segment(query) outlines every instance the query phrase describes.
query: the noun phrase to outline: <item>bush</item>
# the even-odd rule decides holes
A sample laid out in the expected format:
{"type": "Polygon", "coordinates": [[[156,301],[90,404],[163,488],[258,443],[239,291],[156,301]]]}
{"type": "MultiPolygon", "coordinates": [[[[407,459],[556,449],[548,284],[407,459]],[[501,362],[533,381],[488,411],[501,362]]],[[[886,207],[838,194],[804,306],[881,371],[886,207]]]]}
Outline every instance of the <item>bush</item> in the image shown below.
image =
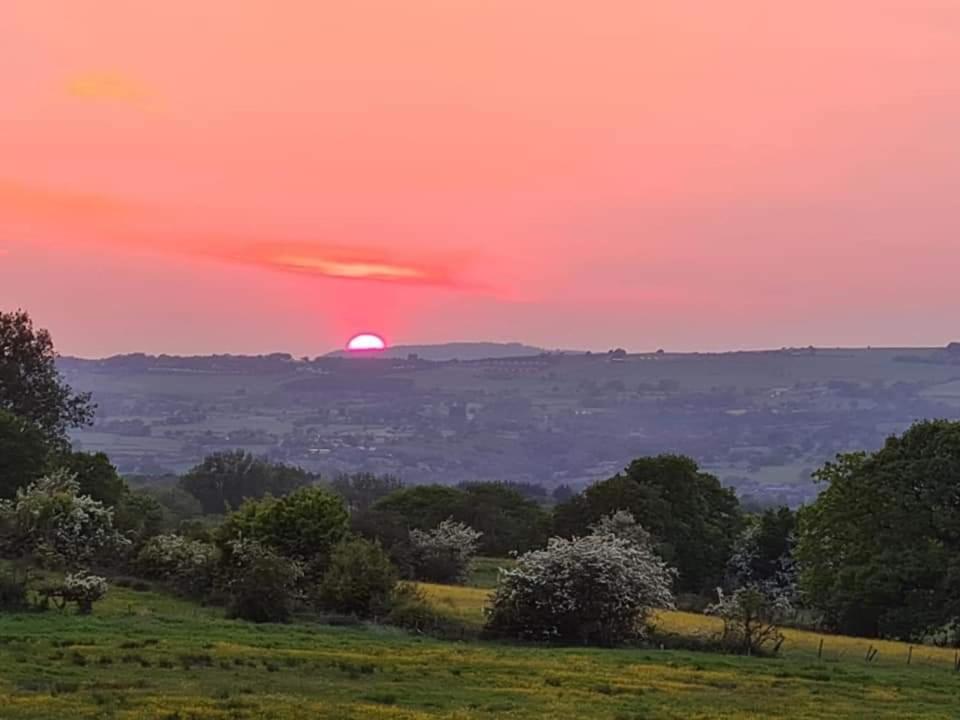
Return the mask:
{"type": "Polygon", "coordinates": [[[79,494],[79,485],[72,475],[59,471],[17,490],[15,500],[0,500],[0,548],[7,558],[31,559],[36,564],[51,567],[75,568],[92,561],[107,562],[117,559],[118,553],[130,543],[115,530],[112,509],[86,495],[79,494]]]}
{"type": "Polygon", "coordinates": [[[222,537],[226,540],[241,538],[257,540],[287,558],[300,562],[315,579],[319,578],[329,558],[331,549],[347,535],[349,519],[341,498],[322,488],[310,487],[300,489],[282,498],[267,497],[261,500],[245,502],[238,511],[229,516],[222,529],[222,537]]]}
{"type": "Polygon", "coordinates": [[[476,553],[481,533],[462,523],[449,519],[440,523],[435,529],[427,531],[415,530],[410,531],[411,560],[417,579],[432,582],[444,583],[461,582],[465,580],[469,572],[471,562],[476,553]]]}
{"type": "Polygon", "coordinates": [[[298,596],[298,587],[303,575],[300,564],[280,555],[268,547],[254,540],[236,540],[228,543],[224,557],[224,589],[229,599],[228,614],[232,617],[258,622],[283,622],[289,619],[298,596]]]}
{"type": "Polygon", "coordinates": [[[213,590],[216,574],[219,553],[214,545],[172,534],[154,536],[145,543],[136,560],[137,570],[146,577],[169,582],[177,592],[188,597],[199,598],[206,596],[213,590]]]}
{"type": "Polygon", "coordinates": [[[546,549],[528,553],[520,557],[514,569],[502,571],[488,613],[487,630],[493,634],[531,640],[552,640],[590,644],[613,645],[641,635],[649,610],[656,607],[673,607],[673,599],[670,589],[675,573],[647,547],[610,535],[595,535],[569,540],[558,538],[551,539],[546,549]]]}
{"type": "Polygon", "coordinates": [[[378,543],[360,539],[345,540],[335,547],[331,555],[329,566],[318,588],[318,598],[322,608],[344,613],[350,613],[363,617],[376,617],[387,611],[392,600],[397,581],[397,573],[386,554],[378,543]]]}
{"type": "Polygon", "coordinates": [[[108,583],[104,577],[89,574],[85,570],[73,573],[67,574],[62,584],[48,585],[39,588],[38,593],[45,602],[52,600],[61,609],[65,608],[68,603],[76,603],[78,614],[88,614],[92,612],[93,603],[103,598],[108,590],[108,583]]]}
{"type": "Polygon", "coordinates": [[[14,573],[4,572],[0,574],[0,611],[5,611],[12,612],[24,610],[28,607],[27,592],[27,587],[25,579],[19,578],[14,573]]]}
{"type": "Polygon", "coordinates": [[[721,617],[724,627],[719,639],[724,650],[746,655],[777,654],[785,638],[777,625],[792,609],[787,597],[766,590],[758,585],[751,585],[727,594],[718,589],[718,602],[707,609],[706,614],[721,617]]]}

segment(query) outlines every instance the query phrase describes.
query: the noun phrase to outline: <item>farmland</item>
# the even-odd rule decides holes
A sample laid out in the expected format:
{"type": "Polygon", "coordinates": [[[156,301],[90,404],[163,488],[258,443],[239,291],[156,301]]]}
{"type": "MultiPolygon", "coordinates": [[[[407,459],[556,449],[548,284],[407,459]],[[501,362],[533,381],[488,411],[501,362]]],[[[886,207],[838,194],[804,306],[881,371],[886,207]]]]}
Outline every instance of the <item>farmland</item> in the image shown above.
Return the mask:
{"type": "Polygon", "coordinates": [[[957,391],[960,363],[957,354],[935,349],[807,350],[713,354],[548,355],[438,363],[421,359],[292,358],[281,355],[245,358],[225,356],[193,358],[130,356],[94,361],[63,358],[60,364],[72,386],[91,393],[99,406],[95,426],[76,431],[72,439],[81,449],[106,451],[124,474],[154,479],[167,473],[182,473],[213,451],[240,448],[329,476],[356,471],[393,474],[409,484],[497,480],[531,483],[543,488],[545,500],[559,486],[578,487],[613,475],[635,456],[673,451],[690,455],[725,484],[764,503],[800,504],[816,496],[810,473],[840,451],[877,448],[889,434],[902,431],[919,417],[957,417],[960,409],[957,391]]]}
{"type": "MultiPolygon", "coordinates": [[[[948,651],[928,662],[926,649],[910,667],[896,656],[906,647],[882,643],[878,661],[867,665],[860,652],[865,641],[830,638],[823,659],[817,660],[813,635],[791,634],[783,659],[772,660],[653,649],[610,650],[445,642],[373,625],[334,627],[304,622],[269,627],[223,619],[222,614],[152,592],[115,588],[91,618],[53,612],[0,616],[0,691],[4,720],[63,718],[251,718],[388,718],[402,720],[437,718],[606,718],[818,718],[828,709],[832,718],[957,717],[960,698],[948,651]]],[[[476,617],[485,589],[426,587],[439,606],[476,617]]],[[[659,619],[679,633],[709,630],[698,616],[669,613],[659,619]]]]}

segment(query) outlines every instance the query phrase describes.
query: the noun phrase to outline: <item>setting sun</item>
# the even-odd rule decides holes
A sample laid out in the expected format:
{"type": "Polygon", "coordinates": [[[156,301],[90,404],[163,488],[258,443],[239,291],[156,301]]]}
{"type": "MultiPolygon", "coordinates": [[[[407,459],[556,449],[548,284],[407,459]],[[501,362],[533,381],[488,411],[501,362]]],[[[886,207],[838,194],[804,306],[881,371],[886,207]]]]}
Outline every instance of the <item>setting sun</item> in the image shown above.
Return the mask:
{"type": "Polygon", "coordinates": [[[363,333],[355,336],[347,343],[347,350],[351,352],[374,352],[386,350],[386,343],[384,339],[378,335],[371,333],[363,333]]]}

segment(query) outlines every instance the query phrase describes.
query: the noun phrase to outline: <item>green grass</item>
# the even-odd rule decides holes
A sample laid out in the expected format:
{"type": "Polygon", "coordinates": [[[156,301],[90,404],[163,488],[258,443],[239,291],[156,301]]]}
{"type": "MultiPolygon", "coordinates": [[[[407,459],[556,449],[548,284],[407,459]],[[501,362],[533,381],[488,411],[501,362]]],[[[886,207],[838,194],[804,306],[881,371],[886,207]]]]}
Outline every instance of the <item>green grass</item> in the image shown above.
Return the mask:
{"type": "Polygon", "coordinates": [[[32,718],[138,718],[336,718],[449,719],[498,718],[593,718],[615,720],[647,718],[850,718],[957,717],[960,713],[959,676],[943,667],[868,664],[851,660],[818,662],[811,656],[766,660],[684,652],[561,648],[442,642],[376,626],[337,628],[305,624],[261,626],[223,619],[219,612],[153,593],[114,589],[90,618],[58,613],[0,615],[0,716],[5,720],[32,718]]]}

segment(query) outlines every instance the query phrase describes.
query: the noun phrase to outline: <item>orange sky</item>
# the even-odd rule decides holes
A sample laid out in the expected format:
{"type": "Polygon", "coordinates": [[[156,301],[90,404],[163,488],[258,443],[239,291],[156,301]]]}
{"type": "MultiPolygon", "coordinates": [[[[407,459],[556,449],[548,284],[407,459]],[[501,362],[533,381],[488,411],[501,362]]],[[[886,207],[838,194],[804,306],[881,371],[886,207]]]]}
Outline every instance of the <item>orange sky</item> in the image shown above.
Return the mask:
{"type": "Polygon", "coordinates": [[[960,200],[960,4],[951,0],[724,0],[591,0],[242,0],[5,0],[0,34],[0,308],[24,307],[53,332],[62,352],[91,355],[125,352],[324,352],[359,330],[379,330],[392,342],[514,338],[551,347],[711,349],[816,344],[939,344],[959,338],[960,200]]]}

